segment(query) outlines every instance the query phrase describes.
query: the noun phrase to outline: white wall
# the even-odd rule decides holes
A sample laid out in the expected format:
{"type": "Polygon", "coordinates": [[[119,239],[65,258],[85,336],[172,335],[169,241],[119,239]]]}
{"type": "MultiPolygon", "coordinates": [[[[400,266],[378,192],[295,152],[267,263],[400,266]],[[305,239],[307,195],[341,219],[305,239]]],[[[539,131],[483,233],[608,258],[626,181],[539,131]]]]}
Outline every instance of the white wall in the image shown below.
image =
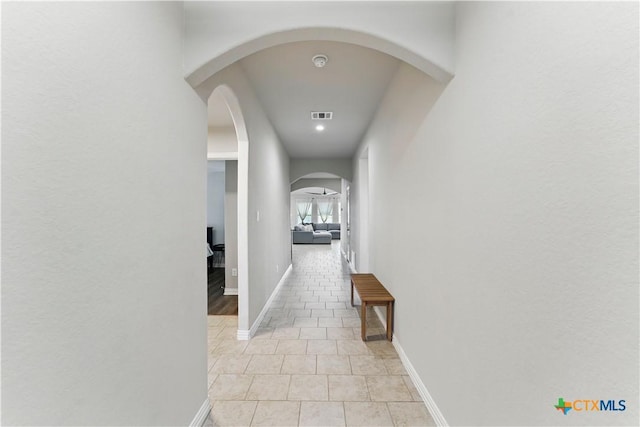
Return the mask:
{"type": "Polygon", "coordinates": [[[207,226],[213,227],[213,244],[219,244],[225,243],[225,223],[226,219],[225,212],[225,161],[208,161],[207,180],[207,226]]]}
{"type": "Polygon", "coordinates": [[[322,159],[314,158],[295,158],[290,160],[290,182],[293,183],[306,175],[319,172],[330,173],[339,176],[348,180],[352,180],[352,166],[350,160],[345,158],[326,158],[322,159]]]}
{"type": "Polygon", "coordinates": [[[206,263],[204,251],[206,148],[206,106],[183,80],[181,65],[182,6],[178,3],[4,3],[2,7],[2,425],[188,425],[207,398],[206,299],[206,263]]]}
{"type": "Polygon", "coordinates": [[[237,134],[236,136],[235,128],[231,127],[208,127],[208,153],[212,154],[229,153],[237,153],[238,149],[237,134]]]}
{"type": "Polygon", "coordinates": [[[224,206],[225,215],[224,219],[225,233],[225,293],[230,289],[238,289],[238,283],[237,276],[233,276],[232,269],[238,269],[238,200],[238,196],[237,192],[238,188],[238,168],[237,161],[226,161],[225,176],[225,183],[224,206]]]}
{"type": "Polygon", "coordinates": [[[355,222],[359,230],[362,230],[357,241],[358,245],[356,251],[358,255],[354,263],[355,268],[358,272],[365,273],[370,271],[369,260],[369,234],[377,231],[371,229],[369,221],[369,168],[368,149],[365,149],[358,160],[358,176],[357,187],[359,191],[357,191],[358,200],[356,204],[357,208],[357,216],[355,222]]]}
{"type": "Polygon", "coordinates": [[[244,330],[249,329],[258,316],[275,287],[291,262],[289,215],[289,158],[267,118],[240,65],[236,64],[221,71],[196,88],[201,97],[206,99],[216,87],[223,84],[228,86],[235,94],[239,101],[246,124],[249,141],[248,232],[249,269],[248,274],[249,297],[247,302],[239,300],[239,304],[248,303],[248,324],[243,324],[244,320],[239,315],[239,329],[244,330]]]}
{"type": "MultiPolygon", "coordinates": [[[[458,6],[456,75],[438,99],[438,84],[406,64],[399,70],[361,147],[369,148],[371,227],[393,223],[393,233],[371,233],[371,268],[396,297],[396,337],[450,425],[637,425],[638,402],[638,3],[512,3],[465,3],[458,6]],[[626,399],[626,412],[573,412],[564,417],[553,406],[559,399],[626,399]]],[[[358,177],[358,160],[356,155],[354,177],[358,177]]]]}
{"type": "MultiPolygon", "coordinates": [[[[341,179],[337,178],[301,178],[291,184],[291,191],[307,188],[313,187],[324,188],[329,192],[335,192],[339,193],[341,190],[341,179]]],[[[309,197],[313,197],[315,195],[309,195],[309,197]]],[[[322,190],[318,191],[322,193],[322,190]]]]}

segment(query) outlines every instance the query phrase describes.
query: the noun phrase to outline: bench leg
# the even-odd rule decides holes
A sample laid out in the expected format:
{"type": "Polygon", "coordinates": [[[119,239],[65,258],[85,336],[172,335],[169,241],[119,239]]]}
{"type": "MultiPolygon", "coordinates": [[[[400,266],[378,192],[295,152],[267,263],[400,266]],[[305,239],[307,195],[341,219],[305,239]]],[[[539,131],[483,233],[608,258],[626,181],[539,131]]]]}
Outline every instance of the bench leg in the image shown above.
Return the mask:
{"type": "Polygon", "coordinates": [[[387,303],[387,337],[388,341],[392,341],[393,331],[393,317],[394,313],[393,312],[393,308],[394,302],[392,301],[387,303]]]}
{"type": "Polygon", "coordinates": [[[351,305],[353,308],[354,304],[354,285],[352,280],[351,283],[351,305]]]}
{"type": "Polygon", "coordinates": [[[366,302],[362,301],[361,308],[361,335],[362,341],[366,341],[366,302]]]}

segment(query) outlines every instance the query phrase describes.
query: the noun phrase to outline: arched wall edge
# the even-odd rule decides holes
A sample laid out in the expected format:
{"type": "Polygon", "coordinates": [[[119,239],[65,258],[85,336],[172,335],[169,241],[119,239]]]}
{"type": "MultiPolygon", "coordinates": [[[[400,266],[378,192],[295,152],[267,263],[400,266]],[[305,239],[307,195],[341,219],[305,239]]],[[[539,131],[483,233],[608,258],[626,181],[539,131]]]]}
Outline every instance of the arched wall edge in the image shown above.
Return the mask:
{"type": "Polygon", "coordinates": [[[184,77],[192,87],[196,88],[207,79],[226,67],[247,56],[267,48],[287,43],[313,40],[334,41],[354,44],[373,49],[397,58],[415,67],[440,82],[445,83],[452,79],[452,73],[434,62],[396,43],[369,33],[341,28],[321,27],[288,30],[266,34],[241,44],[217,55],[184,77]]]}
{"type": "Polygon", "coordinates": [[[248,177],[249,141],[247,127],[239,101],[233,90],[225,84],[220,84],[209,95],[214,91],[219,90],[227,104],[236,132],[238,147],[237,157],[238,161],[237,211],[238,231],[238,339],[249,339],[248,333],[250,328],[249,321],[249,273],[248,226],[248,177]]]}
{"type": "Polygon", "coordinates": [[[339,193],[342,191],[341,184],[341,178],[336,178],[332,179],[308,179],[304,181],[298,180],[290,185],[291,192],[298,190],[307,188],[322,187],[333,191],[339,193]]]}
{"type": "Polygon", "coordinates": [[[327,159],[318,159],[312,158],[310,159],[292,159],[290,169],[290,184],[292,185],[301,179],[306,178],[309,174],[320,173],[329,173],[335,175],[336,178],[344,179],[348,181],[352,181],[352,162],[350,158],[327,159]]]}

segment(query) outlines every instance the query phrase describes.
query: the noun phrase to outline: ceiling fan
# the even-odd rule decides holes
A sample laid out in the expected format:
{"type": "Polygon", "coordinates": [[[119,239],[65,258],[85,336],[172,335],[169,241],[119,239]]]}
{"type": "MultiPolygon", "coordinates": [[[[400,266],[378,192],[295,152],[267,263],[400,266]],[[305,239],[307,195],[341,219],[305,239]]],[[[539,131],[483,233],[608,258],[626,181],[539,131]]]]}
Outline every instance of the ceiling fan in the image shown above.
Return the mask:
{"type": "Polygon", "coordinates": [[[322,193],[310,192],[306,192],[309,194],[318,195],[327,196],[331,196],[339,193],[337,192],[327,193],[326,188],[323,188],[323,192],[322,193]]]}

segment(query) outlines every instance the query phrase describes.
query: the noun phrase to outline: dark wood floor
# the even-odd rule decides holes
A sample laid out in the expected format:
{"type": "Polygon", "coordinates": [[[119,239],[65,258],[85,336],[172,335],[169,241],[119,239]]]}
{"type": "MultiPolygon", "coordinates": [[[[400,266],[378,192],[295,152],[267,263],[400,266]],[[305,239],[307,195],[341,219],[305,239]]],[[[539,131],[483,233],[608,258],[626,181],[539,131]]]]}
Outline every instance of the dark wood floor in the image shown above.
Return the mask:
{"type": "Polygon", "coordinates": [[[238,305],[237,296],[233,295],[224,295],[225,275],[224,268],[215,268],[209,269],[208,276],[208,315],[238,315],[238,305]]]}

